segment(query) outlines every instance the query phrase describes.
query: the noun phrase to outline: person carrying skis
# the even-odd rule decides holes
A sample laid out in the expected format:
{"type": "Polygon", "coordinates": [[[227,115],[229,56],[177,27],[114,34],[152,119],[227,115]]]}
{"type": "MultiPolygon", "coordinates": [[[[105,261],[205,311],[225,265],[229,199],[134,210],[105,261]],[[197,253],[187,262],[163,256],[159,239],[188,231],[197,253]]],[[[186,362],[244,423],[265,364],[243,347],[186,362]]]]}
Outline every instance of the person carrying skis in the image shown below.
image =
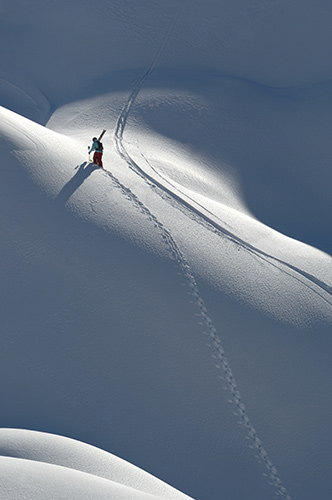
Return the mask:
{"type": "Polygon", "coordinates": [[[93,143],[91,149],[89,150],[89,154],[93,151],[95,151],[93,158],[93,161],[96,165],[101,167],[102,169],[103,167],[102,158],[103,150],[103,146],[101,142],[95,137],[92,139],[93,143]]]}

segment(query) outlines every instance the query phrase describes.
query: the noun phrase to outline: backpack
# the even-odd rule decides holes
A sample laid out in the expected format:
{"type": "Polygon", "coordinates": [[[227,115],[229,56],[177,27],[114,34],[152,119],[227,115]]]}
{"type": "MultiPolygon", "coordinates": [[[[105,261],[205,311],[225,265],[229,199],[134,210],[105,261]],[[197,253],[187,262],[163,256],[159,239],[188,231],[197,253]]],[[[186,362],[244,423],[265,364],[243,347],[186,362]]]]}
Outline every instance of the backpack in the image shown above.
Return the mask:
{"type": "Polygon", "coordinates": [[[99,141],[97,141],[97,146],[96,151],[101,152],[103,152],[103,144],[99,141]]]}

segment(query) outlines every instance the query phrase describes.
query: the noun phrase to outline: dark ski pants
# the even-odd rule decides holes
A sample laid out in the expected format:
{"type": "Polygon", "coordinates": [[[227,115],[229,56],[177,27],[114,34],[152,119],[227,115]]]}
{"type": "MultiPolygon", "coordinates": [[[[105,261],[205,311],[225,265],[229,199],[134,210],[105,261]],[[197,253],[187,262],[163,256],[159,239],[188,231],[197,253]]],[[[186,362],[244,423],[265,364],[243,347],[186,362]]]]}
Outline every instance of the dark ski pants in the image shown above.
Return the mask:
{"type": "Polygon", "coordinates": [[[102,153],[96,151],[94,154],[93,158],[93,162],[97,165],[101,167],[103,167],[102,158],[102,153]]]}

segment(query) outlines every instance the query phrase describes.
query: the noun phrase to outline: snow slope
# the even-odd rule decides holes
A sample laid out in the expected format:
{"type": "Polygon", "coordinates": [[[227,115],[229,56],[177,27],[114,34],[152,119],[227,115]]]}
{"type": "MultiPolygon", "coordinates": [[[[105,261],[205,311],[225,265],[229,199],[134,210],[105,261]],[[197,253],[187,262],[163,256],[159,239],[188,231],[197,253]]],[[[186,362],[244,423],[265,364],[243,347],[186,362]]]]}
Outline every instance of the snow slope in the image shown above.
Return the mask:
{"type": "Polygon", "coordinates": [[[0,470],[2,490],[9,490],[11,495],[15,498],[41,498],[52,497],[57,489],[58,496],[64,498],[162,498],[188,498],[143,471],[112,455],[96,448],[64,437],[24,430],[10,429],[1,429],[0,434],[0,452],[2,463],[0,470]],[[24,479],[24,475],[30,475],[29,483],[24,479]],[[27,492],[28,487],[32,490],[27,492]]]}
{"type": "Polygon", "coordinates": [[[83,498],[186,498],[181,493],[106,452],[60,437],[66,436],[100,448],[125,459],[197,500],[256,498],[329,499],[331,487],[331,378],[330,374],[332,306],[330,163],[331,69],[328,56],[332,8],[324,1],[181,1],[67,1],[15,0],[1,3],[1,40],[11,49],[3,54],[0,85],[1,213],[1,300],[2,348],[0,355],[2,416],[0,421],[1,493],[4,498],[83,498]],[[87,145],[105,127],[105,172],[88,163],[87,145]]]}

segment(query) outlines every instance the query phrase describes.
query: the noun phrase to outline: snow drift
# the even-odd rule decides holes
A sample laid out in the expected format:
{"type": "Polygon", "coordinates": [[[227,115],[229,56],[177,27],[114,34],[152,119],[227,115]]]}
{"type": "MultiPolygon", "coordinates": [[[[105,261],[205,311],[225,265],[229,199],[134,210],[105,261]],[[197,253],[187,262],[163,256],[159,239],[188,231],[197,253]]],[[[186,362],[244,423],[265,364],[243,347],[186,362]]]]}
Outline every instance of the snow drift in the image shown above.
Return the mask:
{"type": "Polygon", "coordinates": [[[22,497],[29,498],[41,498],[52,497],[56,489],[59,497],[66,498],[166,498],[188,498],[143,471],[108,453],[88,445],[63,437],[24,430],[2,429],[0,433],[1,481],[3,491],[10,491],[14,498],[22,497]],[[23,477],[29,475],[29,482],[23,477]]]}

